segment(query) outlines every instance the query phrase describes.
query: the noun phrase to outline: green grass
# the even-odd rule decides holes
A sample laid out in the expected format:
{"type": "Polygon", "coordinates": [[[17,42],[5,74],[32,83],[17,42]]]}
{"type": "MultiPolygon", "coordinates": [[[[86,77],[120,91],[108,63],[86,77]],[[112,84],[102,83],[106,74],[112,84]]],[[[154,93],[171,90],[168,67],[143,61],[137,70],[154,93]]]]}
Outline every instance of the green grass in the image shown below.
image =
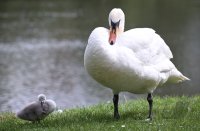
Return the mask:
{"type": "Polygon", "coordinates": [[[79,108],[67,110],[60,114],[53,114],[49,116],[44,120],[39,123],[33,123],[25,121],[18,119],[11,113],[0,113],[0,131],[16,131],[14,130],[23,131],[57,131],[61,130],[65,131],[82,130],[88,131],[105,130],[113,131],[120,130],[118,131],[129,130],[131,131],[136,130],[152,130],[159,131],[157,130],[166,131],[170,130],[175,131],[181,131],[200,130],[200,96],[188,97],[182,96],[184,97],[166,97],[162,98],[158,97],[154,97],[153,120],[149,122],[145,121],[148,113],[148,104],[146,99],[142,99],[131,101],[124,103],[120,103],[119,107],[119,111],[121,115],[120,120],[113,120],[113,103],[105,103],[93,106],[83,108],[79,108]]]}

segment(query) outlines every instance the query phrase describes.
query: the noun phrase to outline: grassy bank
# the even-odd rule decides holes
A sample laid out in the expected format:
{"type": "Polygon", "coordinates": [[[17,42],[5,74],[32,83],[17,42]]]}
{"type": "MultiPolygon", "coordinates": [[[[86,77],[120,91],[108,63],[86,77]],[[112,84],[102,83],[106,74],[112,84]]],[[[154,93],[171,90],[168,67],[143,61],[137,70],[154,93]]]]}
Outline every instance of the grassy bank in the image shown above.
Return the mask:
{"type": "Polygon", "coordinates": [[[144,120],[146,119],[148,112],[148,104],[146,100],[142,99],[133,101],[129,101],[125,103],[120,103],[119,109],[121,116],[120,120],[113,120],[113,107],[112,103],[99,104],[99,105],[82,108],[73,109],[67,110],[60,114],[53,114],[48,117],[44,120],[39,123],[34,123],[28,122],[15,118],[14,114],[10,113],[0,113],[0,131],[13,131],[17,130],[22,131],[45,131],[57,131],[61,130],[65,131],[78,130],[94,130],[92,131],[101,130],[114,130],[112,131],[121,130],[167,130],[179,130],[181,131],[200,130],[200,96],[194,97],[166,97],[164,98],[154,97],[153,117],[153,121],[148,122],[144,120]]]}

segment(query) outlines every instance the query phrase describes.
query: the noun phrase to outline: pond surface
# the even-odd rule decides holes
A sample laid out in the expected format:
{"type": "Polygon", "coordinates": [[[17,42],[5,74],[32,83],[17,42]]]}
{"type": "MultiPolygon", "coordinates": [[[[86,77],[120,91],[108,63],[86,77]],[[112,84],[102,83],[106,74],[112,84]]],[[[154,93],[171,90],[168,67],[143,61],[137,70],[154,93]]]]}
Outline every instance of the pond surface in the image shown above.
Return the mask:
{"type": "MultiPolygon", "coordinates": [[[[155,29],[167,43],[172,51],[174,56],[172,60],[176,66],[180,71],[191,79],[191,81],[176,85],[170,85],[156,90],[155,94],[163,96],[168,95],[195,95],[200,93],[200,68],[200,35],[200,0],[170,0],[166,1],[154,0],[150,1],[140,0],[97,0],[99,1],[87,0],[78,1],[72,0],[59,1],[51,0],[5,0],[0,2],[0,111],[16,111],[26,104],[37,99],[37,95],[41,93],[47,94],[47,98],[55,100],[59,108],[70,108],[80,106],[85,106],[102,102],[109,102],[113,99],[111,90],[104,87],[97,83],[88,75],[83,66],[83,56],[87,41],[89,35],[94,28],[100,26],[108,27],[108,15],[111,9],[115,7],[122,8],[126,16],[126,24],[125,30],[138,27],[147,27],[155,29]]],[[[122,92],[120,101],[126,101],[127,99],[141,97],[137,95],[122,92]]]]}

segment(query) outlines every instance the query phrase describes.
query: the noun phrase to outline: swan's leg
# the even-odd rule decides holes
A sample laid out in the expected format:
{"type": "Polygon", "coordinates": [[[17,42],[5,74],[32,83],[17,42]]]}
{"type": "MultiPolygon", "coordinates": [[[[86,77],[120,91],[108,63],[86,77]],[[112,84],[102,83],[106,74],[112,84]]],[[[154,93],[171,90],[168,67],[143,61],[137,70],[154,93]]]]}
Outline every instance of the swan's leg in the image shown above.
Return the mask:
{"type": "Polygon", "coordinates": [[[153,100],[152,93],[149,93],[147,97],[147,100],[149,104],[149,114],[148,119],[151,120],[152,120],[152,114],[153,100]]]}
{"type": "Polygon", "coordinates": [[[118,112],[118,105],[119,95],[118,94],[114,94],[113,98],[114,108],[114,117],[115,119],[119,119],[120,117],[120,116],[118,112]]]}

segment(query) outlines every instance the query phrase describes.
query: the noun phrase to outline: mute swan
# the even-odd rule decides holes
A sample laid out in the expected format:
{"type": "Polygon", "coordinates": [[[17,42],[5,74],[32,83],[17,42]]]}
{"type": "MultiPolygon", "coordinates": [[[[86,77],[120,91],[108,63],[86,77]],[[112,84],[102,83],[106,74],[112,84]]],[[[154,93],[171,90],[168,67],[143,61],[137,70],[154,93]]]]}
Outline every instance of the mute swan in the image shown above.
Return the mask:
{"type": "Polygon", "coordinates": [[[88,40],[88,44],[85,51],[84,58],[84,65],[89,74],[98,82],[107,87],[112,89],[114,96],[113,95],[114,111],[114,118],[118,119],[120,117],[118,111],[118,101],[120,92],[125,91],[137,94],[142,94],[147,93],[147,100],[149,104],[149,112],[148,119],[151,120],[152,118],[152,111],[153,101],[152,94],[155,89],[165,83],[176,83],[184,81],[189,79],[183,75],[178,71],[174,65],[170,60],[173,56],[169,48],[165,43],[163,39],[152,29],[148,28],[138,28],[129,30],[124,32],[125,15],[122,10],[118,8],[111,9],[111,11],[108,18],[110,29],[107,29],[103,27],[98,27],[94,29],[90,35],[88,40]]]}
{"type": "Polygon", "coordinates": [[[23,119],[23,120],[34,121],[38,121],[43,119],[55,110],[56,106],[56,103],[52,100],[47,99],[46,101],[46,96],[44,94],[40,94],[39,96],[38,94],[38,101],[33,102],[24,107],[23,109],[16,114],[17,117],[23,119]]]}

